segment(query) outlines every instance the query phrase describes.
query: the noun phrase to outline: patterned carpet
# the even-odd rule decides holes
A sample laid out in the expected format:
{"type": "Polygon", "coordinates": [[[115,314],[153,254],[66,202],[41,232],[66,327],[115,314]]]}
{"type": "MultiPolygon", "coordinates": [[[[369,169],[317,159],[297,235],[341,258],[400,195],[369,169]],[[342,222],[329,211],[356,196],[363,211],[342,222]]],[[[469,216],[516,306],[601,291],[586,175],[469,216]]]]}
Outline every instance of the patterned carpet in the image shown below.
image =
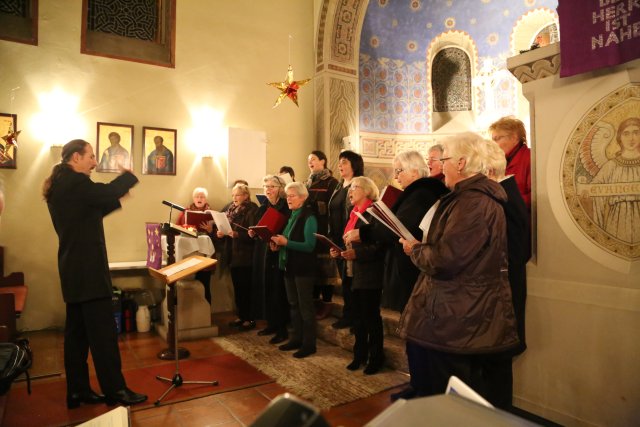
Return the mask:
{"type": "Polygon", "coordinates": [[[257,336],[255,331],[251,331],[212,339],[219,345],[247,362],[270,377],[297,396],[308,400],[323,410],[369,396],[387,389],[406,383],[408,379],[407,375],[387,368],[374,375],[364,375],[362,369],[353,372],[345,369],[352,359],[352,353],[318,339],[317,346],[317,353],[304,359],[292,358],[292,352],[279,351],[277,346],[268,343],[269,337],[257,336]]]}

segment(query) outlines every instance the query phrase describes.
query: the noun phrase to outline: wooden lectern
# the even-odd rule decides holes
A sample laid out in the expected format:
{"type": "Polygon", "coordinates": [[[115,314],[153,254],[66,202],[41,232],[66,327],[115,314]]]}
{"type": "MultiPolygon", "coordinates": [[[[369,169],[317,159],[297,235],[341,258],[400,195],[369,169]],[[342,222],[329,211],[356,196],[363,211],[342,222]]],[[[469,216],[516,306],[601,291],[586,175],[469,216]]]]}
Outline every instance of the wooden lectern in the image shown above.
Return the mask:
{"type": "MultiPolygon", "coordinates": [[[[149,267],[149,271],[152,276],[161,279],[169,288],[167,295],[167,300],[169,309],[167,338],[169,342],[169,348],[160,353],[158,357],[169,359],[169,356],[176,361],[176,370],[173,378],[169,378],[158,376],[156,378],[162,381],[170,382],[171,386],[155,402],[155,406],[159,405],[161,400],[174,388],[186,384],[197,384],[218,385],[218,380],[204,381],[183,381],[179,371],[179,362],[180,358],[188,357],[189,353],[186,349],[181,349],[185,351],[182,355],[178,343],[178,312],[177,308],[178,302],[176,285],[177,281],[185,277],[215,264],[217,261],[210,258],[199,256],[191,256],[175,264],[175,259],[168,261],[173,263],[159,270],[149,267]]],[[[170,240],[167,234],[168,247],[172,248],[174,243],[175,235],[170,240]]]]}

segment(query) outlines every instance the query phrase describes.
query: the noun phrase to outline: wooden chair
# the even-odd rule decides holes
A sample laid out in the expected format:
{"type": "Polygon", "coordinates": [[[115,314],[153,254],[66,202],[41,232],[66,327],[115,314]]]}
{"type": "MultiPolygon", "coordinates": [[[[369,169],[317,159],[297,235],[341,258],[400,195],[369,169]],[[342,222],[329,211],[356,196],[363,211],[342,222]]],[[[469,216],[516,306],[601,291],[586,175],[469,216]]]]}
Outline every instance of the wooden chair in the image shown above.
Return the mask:
{"type": "Polygon", "coordinates": [[[14,272],[5,277],[4,273],[4,247],[0,246],[0,342],[14,340],[17,336],[16,319],[19,318],[24,308],[28,292],[28,288],[25,283],[23,272],[14,272]]]}

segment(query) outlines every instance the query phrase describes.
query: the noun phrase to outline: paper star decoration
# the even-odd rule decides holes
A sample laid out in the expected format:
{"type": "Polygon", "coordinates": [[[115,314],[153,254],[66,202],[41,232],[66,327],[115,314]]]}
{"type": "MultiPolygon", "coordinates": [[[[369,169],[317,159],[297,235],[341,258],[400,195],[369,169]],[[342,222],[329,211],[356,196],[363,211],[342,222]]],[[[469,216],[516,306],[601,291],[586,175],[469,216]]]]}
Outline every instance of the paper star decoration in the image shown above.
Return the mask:
{"type": "Polygon", "coordinates": [[[278,82],[268,83],[267,84],[280,90],[281,92],[278,98],[274,103],[273,108],[277,107],[282,101],[286,97],[290,98],[298,107],[297,95],[298,89],[310,81],[311,79],[306,79],[299,81],[293,81],[293,69],[289,64],[286,80],[282,82],[278,82]]]}

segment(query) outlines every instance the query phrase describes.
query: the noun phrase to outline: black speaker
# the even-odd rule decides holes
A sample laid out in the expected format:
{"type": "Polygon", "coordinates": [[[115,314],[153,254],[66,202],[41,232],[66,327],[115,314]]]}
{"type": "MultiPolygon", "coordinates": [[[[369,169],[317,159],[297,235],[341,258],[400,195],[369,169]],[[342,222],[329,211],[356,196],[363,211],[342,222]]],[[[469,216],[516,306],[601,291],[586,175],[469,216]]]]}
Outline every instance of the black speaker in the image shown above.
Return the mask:
{"type": "Polygon", "coordinates": [[[286,393],[275,398],[249,427],[331,427],[322,416],[318,408],[288,393],[286,393]]]}

